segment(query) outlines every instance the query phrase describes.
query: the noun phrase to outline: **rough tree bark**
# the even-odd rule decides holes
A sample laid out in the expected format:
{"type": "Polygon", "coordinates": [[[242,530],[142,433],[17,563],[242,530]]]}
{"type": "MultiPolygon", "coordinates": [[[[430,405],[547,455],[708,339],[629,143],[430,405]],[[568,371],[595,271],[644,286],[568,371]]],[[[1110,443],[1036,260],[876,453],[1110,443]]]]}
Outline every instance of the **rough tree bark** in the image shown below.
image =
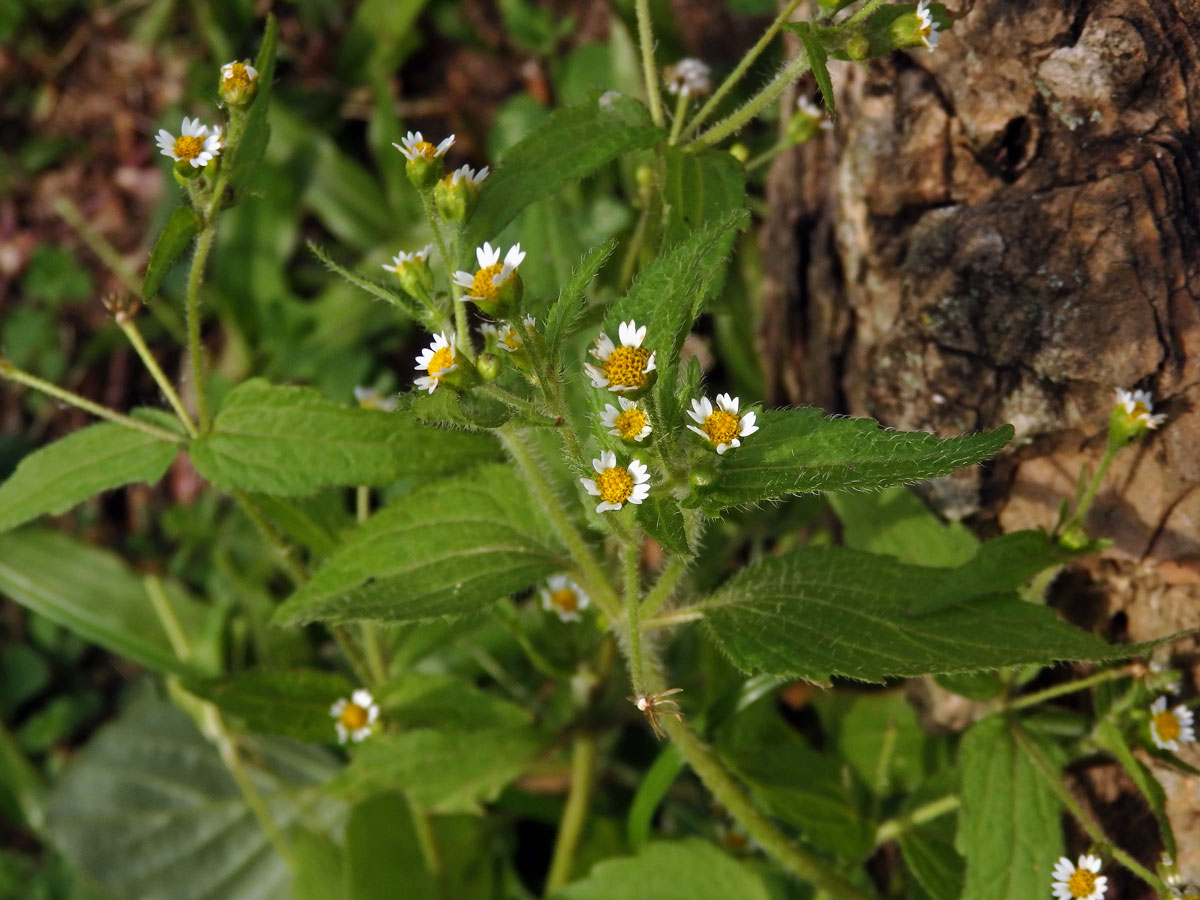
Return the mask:
{"type": "MultiPolygon", "coordinates": [[[[1113,539],[1114,547],[1058,583],[1059,599],[1080,622],[1136,641],[1200,623],[1200,57],[1200,5],[1194,0],[945,0],[956,23],[935,53],[917,52],[835,72],[839,120],[828,138],[777,159],[768,181],[769,218],[763,235],[767,318],[762,335],[772,362],[769,378],[774,402],[813,403],[833,411],[873,416],[888,425],[951,434],[1014,423],[1018,439],[999,462],[934,484],[927,496],[943,513],[1005,530],[1052,525],[1060,499],[1071,496],[1080,466],[1100,461],[1114,387],[1148,387],[1171,419],[1163,430],[1120,456],[1086,523],[1092,534],[1113,539]],[[1083,582],[1096,602],[1071,604],[1064,587],[1083,582]]],[[[1184,872],[1200,879],[1200,778],[1181,778],[1155,767],[1167,788],[1184,872]]],[[[1085,776],[1080,784],[1097,810],[1108,807],[1103,781],[1085,776]]],[[[1175,646],[1174,663],[1196,664],[1196,643],[1175,646]]]]}

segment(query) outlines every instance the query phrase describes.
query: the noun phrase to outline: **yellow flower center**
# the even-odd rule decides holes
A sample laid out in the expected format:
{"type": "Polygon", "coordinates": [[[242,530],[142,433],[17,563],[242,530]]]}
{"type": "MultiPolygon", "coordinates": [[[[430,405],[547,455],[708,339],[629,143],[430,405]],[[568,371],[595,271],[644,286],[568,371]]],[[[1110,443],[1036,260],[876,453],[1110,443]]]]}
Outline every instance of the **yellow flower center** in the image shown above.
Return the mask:
{"type": "Polygon", "coordinates": [[[412,146],[412,151],[430,161],[434,160],[436,156],[436,146],[426,141],[419,141],[412,146]]]}
{"type": "Polygon", "coordinates": [[[440,348],[434,353],[429,362],[427,367],[427,371],[430,377],[438,378],[443,371],[452,367],[455,363],[454,357],[450,347],[446,346],[440,348]]]}
{"type": "Polygon", "coordinates": [[[243,90],[249,87],[250,83],[250,78],[248,73],[244,64],[239,62],[233,62],[229,68],[223,80],[224,84],[229,87],[243,90]]]}
{"type": "Polygon", "coordinates": [[[519,334],[513,326],[509,325],[504,332],[499,338],[499,342],[512,352],[521,348],[521,340],[519,334]]]}
{"type": "Polygon", "coordinates": [[[1144,403],[1140,401],[1134,403],[1132,412],[1130,413],[1131,417],[1136,419],[1144,417],[1149,417],[1150,411],[1144,403]]]}
{"type": "Polygon", "coordinates": [[[185,136],[177,137],[174,144],[174,154],[177,160],[184,161],[189,161],[195,158],[202,152],[204,144],[204,139],[196,136],[185,136]]]}
{"type": "Polygon", "coordinates": [[[503,267],[502,263],[497,262],[485,268],[480,269],[476,272],[471,289],[471,295],[488,300],[497,300],[501,286],[493,283],[495,277],[499,274],[503,267]]]}
{"type": "Polygon", "coordinates": [[[1167,710],[1154,716],[1153,721],[1158,737],[1165,743],[1177,739],[1181,732],[1181,726],[1173,711],[1167,710]]]}
{"type": "Polygon", "coordinates": [[[636,407],[631,407],[622,411],[616,418],[614,424],[619,433],[620,437],[626,440],[634,440],[641,434],[647,423],[647,417],[645,413],[636,407]]]}
{"type": "Polygon", "coordinates": [[[603,365],[603,371],[610,384],[622,387],[640,388],[645,384],[647,376],[646,367],[651,354],[647,349],[640,347],[619,346],[615,348],[603,365]]]}
{"type": "Polygon", "coordinates": [[[1092,872],[1082,869],[1077,869],[1070,877],[1067,883],[1073,897],[1078,898],[1082,898],[1090,896],[1093,892],[1095,887],[1096,877],[1092,872]]]}
{"type": "Polygon", "coordinates": [[[729,443],[739,436],[740,421],[738,416],[727,411],[718,409],[709,415],[703,424],[702,429],[713,444],[717,445],[729,443]]]}
{"type": "Polygon", "coordinates": [[[579,600],[575,591],[569,588],[563,588],[553,592],[550,597],[551,603],[564,612],[575,612],[579,607],[579,600]]]}
{"type": "Polygon", "coordinates": [[[347,730],[352,732],[360,730],[368,724],[368,710],[350,701],[345,707],[339,717],[339,721],[347,730]]]}
{"type": "Polygon", "coordinates": [[[618,466],[607,469],[597,475],[596,481],[597,487],[601,500],[608,503],[623,504],[632,494],[634,485],[633,478],[627,469],[618,466]]]}

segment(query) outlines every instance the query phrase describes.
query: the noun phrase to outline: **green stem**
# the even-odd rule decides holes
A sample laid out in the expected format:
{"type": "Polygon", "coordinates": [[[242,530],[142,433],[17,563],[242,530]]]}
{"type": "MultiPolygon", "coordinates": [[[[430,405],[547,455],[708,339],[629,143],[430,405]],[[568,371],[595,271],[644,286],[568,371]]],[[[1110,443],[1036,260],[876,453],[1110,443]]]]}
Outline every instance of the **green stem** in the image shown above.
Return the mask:
{"type": "Polygon", "coordinates": [[[690,149],[697,150],[709,147],[738,131],[759,114],[763,108],[776,99],[791,82],[809,70],[810,64],[806,53],[801,51],[796,58],[787,63],[772,80],[748,102],[725,119],[694,139],[686,146],[690,149]]]}
{"type": "Polygon", "coordinates": [[[177,393],[147,346],[134,320],[119,315],[116,320],[118,325],[122,329],[172,407],[180,421],[192,438],[197,437],[198,431],[177,393]]]}
{"type": "Polygon", "coordinates": [[[500,441],[517,466],[538,503],[548,516],[579,569],[590,595],[610,621],[617,622],[620,618],[620,601],[583,537],[570,520],[553,488],[539,467],[532,451],[519,431],[507,424],[496,431],[500,441]]]}
{"type": "Polygon", "coordinates": [[[649,633],[658,629],[680,625],[703,619],[703,612],[695,608],[685,608],[670,611],[656,616],[642,619],[642,633],[649,633]]]}
{"type": "Polygon", "coordinates": [[[802,0],[788,0],[780,13],[755,44],[697,113],[684,132],[684,137],[690,137],[712,114],[718,105],[745,75],[758,57],[766,48],[788,20],[802,0]]]}
{"type": "Polygon", "coordinates": [[[637,539],[636,534],[623,543],[622,550],[624,573],[624,600],[629,640],[629,664],[631,681],[634,694],[640,696],[646,693],[641,645],[642,629],[639,619],[640,601],[640,556],[641,542],[637,539]]]}
{"type": "Polygon", "coordinates": [[[0,359],[0,377],[25,385],[90,413],[98,417],[170,442],[181,443],[185,440],[181,435],[133,418],[96,403],[15,367],[6,360],[0,359]]]}
{"type": "Polygon", "coordinates": [[[1087,677],[1057,685],[1009,700],[1000,705],[1000,709],[1011,711],[1037,705],[1046,700],[1085,689],[1109,681],[1130,675],[1129,666],[1121,666],[1113,668],[1105,669],[1087,677]]]}
{"type": "Polygon", "coordinates": [[[873,845],[876,847],[893,840],[915,827],[958,809],[962,802],[957,795],[948,795],[929,802],[910,811],[880,824],[876,831],[873,845]]]}
{"type": "Polygon", "coordinates": [[[429,812],[409,792],[407,796],[411,819],[418,842],[426,867],[439,887],[439,894],[445,897],[445,886],[443,882],[443,866],[429,812]]]}
{"type": "Polygon", "coordinates": [[[1121,448],[1110,445],[1107,446],[1105,454],[1094,476],[1078,502],[1075,509],[1058,530],[1060,534],[1065,533],[1069,528],[1082,523],[1113,460],[1121,448]]]}
{"type": "Polygon", "coordinates": [[[654,58],[654,41],[648,0],[636,0],[636,12],[644,80],[646,89],[648,105],[654,124],[660,127],[664,124],[664,117],[656,65],[654,58]]]}
{"type": "Polygon", "coordinates": [[[206,261],[212,247],[216,232],[215,223],[210,220],[200,232],[193,257],[186,292],[186,313],[188,344],[193,384],[196,396],[198,418],[201,430],[207,432],[211,426],[201,332],[201,319],[199,295],[206,261]]]}
{"type": "Polygon", "coordinates": [[[790,142],[785,140],[781,140],[768,149],[746,163],[745,168],[745,172],[749,174],[770,163],[780,153],[794,145],[790,142]]]}
{"type": "Polygon", "coordinates": [[[536,420],[541,420],[536,424],[556,425],[556,420],[546,415],[537,405],[506,390],[493,382],[483,382],[476,389],[481,393],[497,400],[517,411],[525,414],[536,420]]]}
{"type": "Polygon", "coordinates": [[[543,894],[549,895],[569,882],[572,874],[575,856],[586,820],[594,779],[597,755],[597,744],[595,736],[585,733],[575,735],[572,747],[571,782],[556,840],[551,863],[543,894]]]}
{"type": "Polygon", "coordinates": [[[424,207],[439,253],[445,267],[451,291],[452,312],[455,324],[456,344],[459,350],[469,360],[473,361],[475,357],[474,347],[471,342],[467,324],[467,310],[461,298],[461,290],[453,277],[455,264],[446,244],[428,191],[422,191],[421,196],[424,207]]]}
{"type": "Polygon", "coordinates": [[[181,661],[188,662],[192,655],[191,647],[181,623],[175,614],[161,581],[156,575],[146,575],[143,580],[145,588],[174,653],[181,661]]]}
{"type": "Polygon", "coordinates": [[[690,97],[685,91],[680,90],[676,101],[672,123],[668,139],[668,144],[673,146],[677,143],[680,136],[690,97]]]}
{"type": "Polygon", "coordinates": [[[1016,741],[1063,805],[1076,819],[1096,844],[1100,845],[1121,865],[1160,893],[1166,893],[1166,887],[1159,877],[1145,868],[1127,853],[1110,841],[1094,818],[1080,805],[1055,768],[1039,749],[1020,728],[1014,726],[1011,730],[1016,741]]]}
{"type": "Polygon", "coordinates": [[[853,15],[840,24],[843,27],[856,24],[866,18],[878,8],[885,0],[867,0],[867,2],[853,15]]]}
{"type": "MultiPolygon", "coordinates": [[[[364,649],[367,669],[371,677],[371,685],[382,685],[388,680],[389,674],[387,657],[379,630],[374,622],[362,622],[360,627],[362,642],[364,649]]],[[[356,487],[356,520],[361,526],[370,516],[370,487],[365,485],[356,487]]]]}
{"type": "Polygon", "coordinates": [[[270,525],[265,516],[250,496],[244,491],[234,491],[232,495],[243,511],[276,554],[277,563],[294,585],[299,586],[308,578],[303,566],[293,556],[291,550],[270,525]]]}
{"type": "Polygon", "coordinates": [[[669,560],[655,583],[642,602],[640,611],[640,615],[645,618],[653,617],[658,613],[669,599],[687,569],[688,562],[685,558],[673,555],[669,560]]]}

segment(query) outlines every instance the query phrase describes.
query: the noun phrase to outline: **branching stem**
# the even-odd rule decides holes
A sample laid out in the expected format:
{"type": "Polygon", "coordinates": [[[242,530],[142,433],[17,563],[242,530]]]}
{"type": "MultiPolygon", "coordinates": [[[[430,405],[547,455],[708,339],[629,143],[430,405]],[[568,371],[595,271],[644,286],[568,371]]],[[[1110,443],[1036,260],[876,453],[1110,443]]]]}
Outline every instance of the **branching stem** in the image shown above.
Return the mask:
{"type": "Polygon", "coordinates": [[[743,106],[686,145],[687,149],[698,150],[710,147],[737,132],[760,113],[767,105],[775,100],[791,82],[809,70],[810,64],[807,54],[801,51],[796,57],[785,65],[774,78],[743,106]]]}
{"type": "Polygon", "coordinates": [[[147,346],[134,320],[120,315],[116,321],[131,343],[146,367],[162,391],[189,435],[194,439],[198,434],[197,427],[187,412],[180,398],[147,346]]]}

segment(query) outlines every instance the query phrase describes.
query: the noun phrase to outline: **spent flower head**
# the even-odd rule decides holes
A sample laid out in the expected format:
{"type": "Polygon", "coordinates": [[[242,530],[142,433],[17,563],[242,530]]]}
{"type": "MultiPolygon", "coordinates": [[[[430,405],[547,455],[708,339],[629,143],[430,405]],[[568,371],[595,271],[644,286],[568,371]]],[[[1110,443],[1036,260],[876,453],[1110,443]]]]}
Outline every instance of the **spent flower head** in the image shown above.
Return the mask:
{"type": "Polygon", "coordinates": [[[711,91],[711,71],[708,65],[696,58],[685,58],[665,70],[665,78],[668,91],[672,94],[687,97],[701,96],[711,91]]]}
{"type": "Polygon", "coordinates": [[[611,451],[605,451],[592,462],[596,475],[596,479],[580,478],[581,482],[589,494],[601,498],[595,512],[619,511],[625,503],[641,504],[649,494],[649,475],[646,466],[636,459],[632,460],[626,468],[618,464],[615,454],[611,451]]]}
{"type": "Polygon", "coordinates": [[[590,605],[590,597],[575,581],[565,574],[558,574],[549,577],[545,585],[539,588],[543,607],[547,612],[554,612],[563,622],[576,622],[582,620],[581,612],[590,605]]]}
{"type": "Polygon", "coordinates": [[[1158,748],[1172,752],[1178,752],[1181,744],[1194,742],[1196,738],[1194,728],[1194,713],[1182,703],[1171,709],[1167,709],[1168,701],[1165,696],[1160,696],[1151,706],[1150,733],[1155,744],[1158,748]]]}
{"type": "Polygon", "coordinates": [[[740,399],[726,394],[719,394],[716,409],[707,397],[692,400],[692,409],[687,414],[697,424],[686,427],[711,443],[719,454],[724,454],[728,449],[739,447],[741,443],[740,438],[757,432],[756,413],[752,411],[739,415],[740,399]]]}
{"type": "Polygon", "coordinates": [[[360,742],[370,735],[379,715],[379,708],[370,693],[363,689],[356,689],[350,698],[340,698],[330,707],[330,714],[335,720],[334,725],[340,745],[349,741],[360,742]]]}
{"type": "Polygon", "coordinates": [[[160,129],[155,140],[162,154],[170,158],[178,164],[184,164],[196,169],[204,168],[219,155],[223,146],[223,141],[220,126],[204,126],[198,119],[183,117],[180,136],[176,137],[165,129],[160,129]]]}
{"type": "Polygon", "coordinates": [[[1099,874],[1103,864],[1098,857],[1088,854],[1079,856],[1077,865],[1068,858],[1062,856],[1055,866],[1052,874],[1054,879],[1052,886],[1053,893],[1057,900],[1102,900],[1107,890],[1107,877],[1099,874]]]}
{"type": "Polygon", "coordinates": [[[601,422],[609,434],[617,436],[623,440],[641,442],[653,431],[647,414],[637,403],[622,396],[617,398],[620,405],[620,409],[610,403],[606,404],[601,416],[601,422]]]}
{"type": "Polygon", "coordinates": [[[221,67],[219,81],[219,93],[224,101],[232,106],[239,107],[245,106],[252,100],[257,88],[259,74],[255,68],[247,62],[234,61],[225,64],[221,67]]]}
{"type": "Polygon", "coordinates": [[[416,370],[424,370],[427,374],[416,379],[414,384],[419,388],[431,393],[438,387],[442,379],[458,368],[458,361],[454,335],[448,336],[444,333],[436,333],[430,346],[426,347],[416,359],[416,370]]]}
{"type": "Polygon", "coordinates": [[[655,371],[655,353],[641,347],[647,332],[647,326],[638,327],[633,319],[619,325],[620,346],[615,345],[607,334],[602,333],[596,338],[594,347],[590,352],[602,365],[584,364],[593,387],[606,388],[613,392],[637,391],[645,387],[650,372],[655,371]]]}
{"type": "Polygon", "coordinates": [[[504,257],[504,262],[500,262],[501,252],[499,246],[493,247],[486,242],[475,251],[479,267],[475,273],[458,270],[453,276],[455,283],[464,289],[464,296],[460,299],[473,301],[485,312],[494,314],[519,302],[522,294],[521,280],[517,269],[526,257],[519,244],[512,245],[504,257]]]}

